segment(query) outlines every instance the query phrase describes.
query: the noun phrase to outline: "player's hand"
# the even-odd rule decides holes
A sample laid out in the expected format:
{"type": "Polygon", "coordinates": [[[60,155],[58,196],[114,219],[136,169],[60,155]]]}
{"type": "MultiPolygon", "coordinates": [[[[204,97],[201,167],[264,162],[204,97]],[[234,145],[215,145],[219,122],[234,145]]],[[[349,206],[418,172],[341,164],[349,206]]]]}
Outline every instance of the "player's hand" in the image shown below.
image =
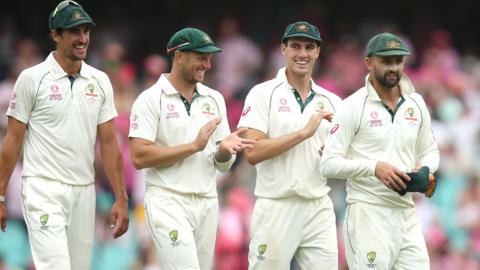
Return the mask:
{"type": "Polygon", "coordinates": [[[253,148],[253,147],[256,142],[255,140],[242,138],[240,135],[244,134],[248,129],[249,128],[241,128],[226,137],[220,142],[219,146],[219,150],[222,152],[227,152],[232,155],[242,151],[247,148],[253,148]]]}
{"type": "Polygon", "coordinates": [[[113,230],[113,238],[115,239],[119,237],[125,233],[128,229],[129,225],[128,206],[128,202],[126,200],[122,201],[117,200],[114,204],[111,211],[111,221],[110,226],[113,230]]]}
{"type": "Polygon", "coordinates": [[[7,211],[5,202],[0,202],[0,227],[3,232],[7,231],[6,230],[7,220],[8,216],[7,215],[7,211]]]}
{"type": "Polygon", "coordinates": [[[308,122],[305,126],[301,131],[304,134],[305,138],[309,138],[314,135],[316,131],[320,125],[321,121],[325,119],[330,122],[331,122],[333,115],[334,114],[326,111],[320,111],[320,112],[313,114],[310,118],[308,122]]]}
{"type": "Polygon", "coordinates": [[[208,122],[200,129],[196,138],[194,142],[193,143],[194,146],[196,151],[202,151],[206,146],[210,137],[216,129],[219,124],[220,124],[221,120],[219,117],[208,122]]]}
{"type": "Polygon", "coordinates": [[[375,169],[375,173],[376,177],[382,181],[387,188],[399,191],[406,189],[406,182],[410,181],[410,177],[405,173],[397,168],[385,162],[378,161],[375,169]]]}

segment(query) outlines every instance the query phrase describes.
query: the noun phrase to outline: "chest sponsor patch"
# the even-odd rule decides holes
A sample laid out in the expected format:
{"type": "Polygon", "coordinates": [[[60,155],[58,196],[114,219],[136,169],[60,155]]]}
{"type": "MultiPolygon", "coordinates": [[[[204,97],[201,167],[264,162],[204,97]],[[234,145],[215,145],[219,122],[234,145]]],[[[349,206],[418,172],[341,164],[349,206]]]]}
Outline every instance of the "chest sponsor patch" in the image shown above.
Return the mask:
{"type": "Polygon", "coordinates": [[[279,99],[280,104],[278,108],[278,112],[291,112],[291,109],[289,105],[288,104],[287,100],[284,98],[280,98],[280,101],[279,99]]]}
{"type": "Polygon", "coordinates": [[[176,110],[175,112],[175,108],[174,104],[170,103],[168,104],[167,105],[167,109],[168,111],[166,117],[168,119],[175,118],[179,118],[180,116],[180,115],[176,110]]]}
{"type": "Polygon", "coordinates": [[[368,120],[368,123],[370,127],[379,127],[383,126],[383,122],[382,119],[378,119],[378,115],[379,115],[377,111],[371,111],[370,116],[370,120],[368,120]]]}
{"type": "Polygon", "coordinates": [[[52,101],[60,101],[64,98],[63,97],[61,93],[60,89],[58,85],[52,85],[50,88],[49,100],[52,101]]]}

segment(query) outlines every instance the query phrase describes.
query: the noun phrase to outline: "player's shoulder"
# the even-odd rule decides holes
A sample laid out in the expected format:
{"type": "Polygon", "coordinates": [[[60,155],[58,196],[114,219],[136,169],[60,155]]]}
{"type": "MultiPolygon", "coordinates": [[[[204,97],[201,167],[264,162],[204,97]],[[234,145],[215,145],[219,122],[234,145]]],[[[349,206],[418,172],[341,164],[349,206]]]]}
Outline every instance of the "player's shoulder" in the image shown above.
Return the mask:
{"type": "Polygon", "coordinates": [[[353,93],[343,100],[343,103],[354,105],[361,104],[359,103],[364,103],[366,99],[367,99],[369,94],[368,95],[367,87],[364,86],[353,93]]]}
{"type": "Polygon", "coordinates": [[[105,80],[109,81],[109,78],[107,74],[103,71],[92,66],[85,62],[83,62],[82,65],[82,69],[86,69],[84,70],[91,76],[99,80],[105,81],[105,80]]]}
{"type": "Polygon", "coordinates": [[[220,101],[224,102],[224,98],[222,94],[219,91],[212,88],[201,83],[197,83],[196,88],[197,86],[197,91],[202,95],[206,95],[211,97],[218,101],[220,101]]]}
{"type": "Polygon", "coordinates": [[[315,83],[314,85],[313,83],[313,87],[315,87],[315,90],[323,96],[330,100],[332,103],[337,104],[341,102],[342,100],[339,96],[332,92],[315,83]]]}
{"type": "Polygon", "coordinates": [[[24,79],[33,79],[31,80],[40,79],[50,73],[50,69],[46,62],[44,61],[42,62],[37,64],[31,67],[25,69],[19,74],[19,78],[24,79]]]}
{"type": "Polygon", "coordinates": [[[279,80],[274,78],[257,84],[250,89],[249,94],[259,94],[270,95],[276,88],[280,87],[283,83],[283,81],[279,80]]]}

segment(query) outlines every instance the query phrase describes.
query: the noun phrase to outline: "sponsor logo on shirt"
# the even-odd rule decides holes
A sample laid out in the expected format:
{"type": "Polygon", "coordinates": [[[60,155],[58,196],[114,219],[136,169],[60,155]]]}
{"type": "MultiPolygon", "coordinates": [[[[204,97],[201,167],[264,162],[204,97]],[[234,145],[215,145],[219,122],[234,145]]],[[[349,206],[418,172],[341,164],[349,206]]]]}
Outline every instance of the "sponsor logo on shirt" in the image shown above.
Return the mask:
{"type": "Polygon", "coordinates": [[[279,112],[291,112],[291,110],[290,106],[287,105],[287,100],[284,98],[280,98],[280,102],[281,106],[279,106],[278,111],[279,112]]]}
{"type": "Polygon", "coordinates": [[[58,85],[52,85],[50,89],[51,92],[49,96],[49,100],[56,101],[61,101],[63,98],[58,85]]]}
{"type": "Polygon", "coordinates": [[[257,259],[260,260],[265,260],[265,256],[263,256],[265,253],[267,249],[267,245],[265,244],[260,244],[258,247],[258,254],[257,259]]]}
{"type": "Polygon", "coordinates": [[[11,101],[10,99],[10,103],[9,105],[10,109],[14,110],[16,107],[16,96],[15,92],[12,96],[11,101]]]}
{"type": "Polygon", "coordinates": [[[172,241],[171,245],[175,247],[180,245],[180,242],[176,240],[178,240],[178,232],[177,230],[173,230],[169,232],[169,237],[171,240],[172,241]]]}
{"type": "Polygon", "coordinates": [[[367,253],[367,258],[368,262],[367,264],[367,268],[374,269],[376,268],[376,263],[374,263],[376,258],[376,253],[375,251],[371,251],[367,253]]]}
{"type": "Polygon", "coordinates": [[[47,229],[47,225],[45,224],[47,224],[49,219],[49,215],[47,214],[43,214],[45,215],[41,215],[40,217],[41,229],[47,229]]]}
{"type": "Polygon", "coordinates": [[[381,119],[377,119],[378,117],[378,112],[374,111],[373,110],[370,114],[371,119],[368,122],[370,127],[379,127],[383,126],[383,121],[381,119]]]}
{"type": "Polygon", "coordinates": [[[251,109],[251,107],[250,106],[246,106],[243,111],[241,115],[242,117],[248,114],[248,113],[251,109]]]}
{"type": "Polygon", "coordinates": [[[334,134],[338,129],[339,128],[339,124],[338,123],[336,124],[331,128],[330,133],[330,134],[334,134]]]}
{"type": "Polygon", "coordinates": [[[174,118],[179,118],[180,116],[178,112],[177,111],[173,111],[175,110],[175,106],[173,104],[169,103],[168,105],[167,103],[167,108],[169,112],[167,112],[167,116],[166,117],[167,119],[174,118]]]}
{"type": "Polygon", "coordinates": [[[137,114],[133,114],[132,118],[131,116],[131,121],[130,128],[135,130],[138,129],[138,118],[137,114]]]}

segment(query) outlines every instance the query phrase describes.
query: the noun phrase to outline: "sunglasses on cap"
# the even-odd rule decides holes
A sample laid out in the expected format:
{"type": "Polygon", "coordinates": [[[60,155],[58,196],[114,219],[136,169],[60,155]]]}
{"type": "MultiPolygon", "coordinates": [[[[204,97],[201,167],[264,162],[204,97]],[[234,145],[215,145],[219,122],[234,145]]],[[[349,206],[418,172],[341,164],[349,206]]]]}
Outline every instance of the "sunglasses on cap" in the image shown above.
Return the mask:
{"type": "Polygon", "coordinates": [[[64,9],[69,6],[74,6],[81,7],[81,5],[77,3],[76,2],[71,0],[66,0],[68,1],[63,1],[58,4],[54,11],[52,15],[52,19],[53,18],[64,9]]]}

